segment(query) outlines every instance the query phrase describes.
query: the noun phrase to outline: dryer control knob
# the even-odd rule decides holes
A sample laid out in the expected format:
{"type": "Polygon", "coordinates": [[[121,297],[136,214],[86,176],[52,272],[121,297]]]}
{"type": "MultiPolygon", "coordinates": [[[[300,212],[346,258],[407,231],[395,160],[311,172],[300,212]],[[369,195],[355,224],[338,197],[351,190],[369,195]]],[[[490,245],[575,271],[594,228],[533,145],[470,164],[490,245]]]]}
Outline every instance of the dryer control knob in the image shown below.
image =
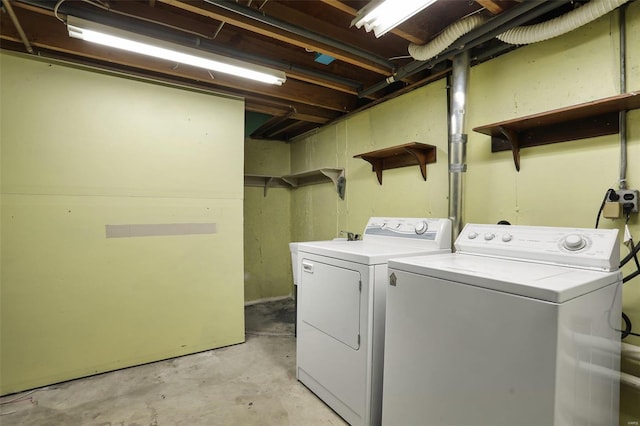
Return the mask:
{"type": "Polygon", "coordinates": [[[504,242],[508,242],[512,240],[512,235],[508,233],[502,235],[502,241],[504,242]]]}
{"type": "Polygon", "coordinates": [[[415,233],[420,235],[425,233],[428,229],[428,225],[426,221],[422,221],[416,225],[415,228],[415,233]]]}
{"type": "Polygon", "coordinates": [[[491,233],[487,233],[484,235],[484,239],[488,241],[493,240],[495,238],[495,234],[491,233]]]}
{"type": "Polygon", "coordinates": [[[584,248],[586,244],[586,240],[581,236],[576,234],[572,234],[567,236],[562,243],[564,248],[568,250],[575,251],[584,248]]]}
{"type": "Polygon", "coordinates": [[[472,231],[468,235],[468,239],[473,239],[477,238],[478,234],[477,233],[472,231]]]}

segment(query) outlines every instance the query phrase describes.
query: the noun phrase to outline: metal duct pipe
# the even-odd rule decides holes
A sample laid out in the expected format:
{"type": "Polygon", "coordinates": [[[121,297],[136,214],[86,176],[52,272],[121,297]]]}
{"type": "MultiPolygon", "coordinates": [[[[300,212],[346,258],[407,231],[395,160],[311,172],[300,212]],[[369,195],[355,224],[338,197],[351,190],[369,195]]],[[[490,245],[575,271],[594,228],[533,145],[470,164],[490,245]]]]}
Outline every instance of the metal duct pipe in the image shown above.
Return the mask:
{"type": "Polygon", "coordinates": [[[1,4],[3,4],[21,38],[26,49],[28,53],[33,54],[33,49],[19,21],[15,13],[11,4],[11,0],[6,0],[1,4]]]}
{"type": "Polygon", "coordinates": [[[207,0],[203,0],[207,3],[226,10],[231,11],[240,15],[271,26],[324,44],[344,51],[348,53],[370,61],[391,70],[395,70],[395,64],[387,59],[369,52],[347,44],[339,42],[334,39],[288,23],[266,15],[262,12],[231,1],[207,0]]]}
{"type": "MultiPolygon", "coordinates": [[[[619,111],[620,156],[619,189],[627,189],[626,175],[627,169],[627,110],[619,111]]],[[[619,29],[620,33],[619,37],[620,51],[620,91],[623,95],[627,91],[626,77],[626,8],[627,4],[620,6],[619,19],[619,29]]]]}
{"type": "Polygon", "coordinates": [[[467,136],[464,132],[465,113],[470,64],[468,51],[464,51],[453,58],[452,72],[450,88],[450,112],[448,155],[449,167],[449,217],[452,222],[452,237],[454,242],[462,228],[462,207],[463,175],[466,171],[466,150],[467,136]]]}
{"type": "Polygon", "coordinates": [[[522,27],[515,27],[497,36],[498,39],[506,43],[520,45],[530,44],[554,38],[574,30],[610,12],[630,0],[591,0],[590,2],[563,15],[541,23],[522,27]]]}

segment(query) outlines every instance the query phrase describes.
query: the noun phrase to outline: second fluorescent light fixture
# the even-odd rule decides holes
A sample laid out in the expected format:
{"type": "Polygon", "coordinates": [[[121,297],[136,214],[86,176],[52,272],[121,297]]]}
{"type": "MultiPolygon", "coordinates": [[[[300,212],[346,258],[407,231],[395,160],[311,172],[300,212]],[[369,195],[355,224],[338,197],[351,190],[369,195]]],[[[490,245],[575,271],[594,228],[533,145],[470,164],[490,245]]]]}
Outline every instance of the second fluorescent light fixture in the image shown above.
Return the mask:
{"type": "Polygon", "coordinates": [[[170,61],[202,68],[209,70],[266,83],[280,85],[286,81],[286,76],[284,72],[192,48],[126,31],[67,15],[67,24],[69,36],[91,42],[144,55],[165,59],[170,61]]]}
{"type": "Polygon", "coordinates": [[[367,32],[373,30],[376,37],[378,38],[435,2],[437,0],[392,0],[376,1],[374,0],[358,12],[357,16],[351,23],[358,28],[364,26],[367,32]]]}

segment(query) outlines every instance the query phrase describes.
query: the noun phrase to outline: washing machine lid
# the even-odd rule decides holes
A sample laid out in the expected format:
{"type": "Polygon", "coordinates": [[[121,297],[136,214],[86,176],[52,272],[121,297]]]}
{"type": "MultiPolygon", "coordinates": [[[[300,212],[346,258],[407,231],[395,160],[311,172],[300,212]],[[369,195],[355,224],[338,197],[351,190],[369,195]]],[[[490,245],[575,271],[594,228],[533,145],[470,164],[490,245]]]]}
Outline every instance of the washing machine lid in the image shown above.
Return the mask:
{"type": "Polygon", "coordinates": [[[419,246],[408,244],[385,244],[378,242],[372,242],[364,240],[356,241],[332,240],[330,241],[324,241],[301,243],[298,244],[299,257],[303,257],[307,253],[367,265],[374,265],[387,263],[388,260],[395,257],[401,257],[427,255],[442,253],[449,253],[451,249],[444,249],[419,246]]]}
{"type": "Polygon", "coordinates": [[[456,253],[431,256],[389,259],[389,272],[402,271],[488,289],[555,303],[562,303],[611,284],[621,283],[622,276],[619,271],[610,272],[581,269],[555,265],[534,263],[516,260],[487,257],[456,253]]]}

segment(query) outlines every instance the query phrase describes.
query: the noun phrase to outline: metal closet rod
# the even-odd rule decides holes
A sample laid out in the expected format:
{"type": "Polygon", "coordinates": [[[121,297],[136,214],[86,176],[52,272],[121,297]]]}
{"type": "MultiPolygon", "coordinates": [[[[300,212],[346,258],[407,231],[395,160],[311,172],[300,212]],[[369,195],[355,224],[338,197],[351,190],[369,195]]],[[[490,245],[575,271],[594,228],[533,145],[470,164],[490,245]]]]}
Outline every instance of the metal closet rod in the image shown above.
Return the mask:
{"type": "Polygon", "coordinates": [[[570,0],[550,1],[545,2],[527,1],[521,3],[493,18],[485,24],[471,31],[457,40],[448,48],[437,56],[427,61],[414,61],[400,68],[394,75],[358,93],[359,98],[365,97],[383,89],[393,82],[406,78],[423,70],[450,59],[462,52],[469,50],[491,39],[509,29],[523,24],[530,20],[553,10],[570,1],[570,0]]]}

